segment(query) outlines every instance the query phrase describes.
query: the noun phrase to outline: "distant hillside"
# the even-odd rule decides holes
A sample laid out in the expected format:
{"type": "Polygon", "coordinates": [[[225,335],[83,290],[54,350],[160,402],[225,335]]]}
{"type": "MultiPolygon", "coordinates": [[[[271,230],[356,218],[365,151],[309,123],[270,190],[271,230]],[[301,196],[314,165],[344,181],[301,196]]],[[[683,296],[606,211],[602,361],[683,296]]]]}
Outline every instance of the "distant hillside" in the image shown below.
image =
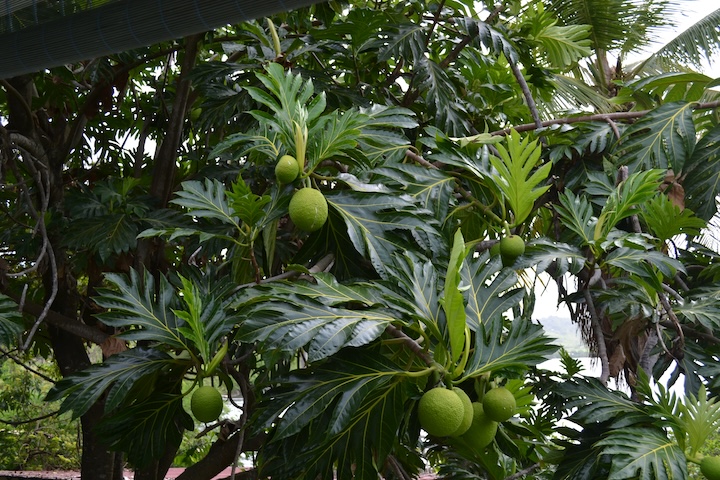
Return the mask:
{"type": "Polygon", "coordinates": [[[537,320],[542,325],[549,336],[557,338],[557,343],[559,344],[574,357],[584,356],[588,356],[588,352],[587,348],[583,343],[577,325],[573,324],[569,317],[557,316],[549,316],[537,320]]]}

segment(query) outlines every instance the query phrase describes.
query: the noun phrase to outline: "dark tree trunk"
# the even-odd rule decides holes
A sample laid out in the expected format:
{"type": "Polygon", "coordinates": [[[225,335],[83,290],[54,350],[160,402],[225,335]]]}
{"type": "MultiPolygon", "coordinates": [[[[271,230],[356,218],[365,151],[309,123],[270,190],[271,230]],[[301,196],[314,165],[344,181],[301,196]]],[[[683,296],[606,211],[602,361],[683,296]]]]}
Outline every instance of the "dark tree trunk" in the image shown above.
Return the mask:
{"type": "MultiPolygon", "coordinates": [[[[194,35],[187,38],[183,57],[181,61],[181,71],[178,82],[176,94],[166,134],[154,160],[150,193],[156,201],[159,207],[166,207],[176,183],[175,175],[178,152],[182,142],[187,106],[191,91],[191,81],[188,75],[195,65],[199,45],[202,35],[194,35]]],[[[164,243],[159,239],[143,239],[138,243],[137,268],[144,268],[155,274],[162,272],[165,268],[165,260],[164,243]]],[[[179,445],[167,445],[163,458],[157,460],[147,467],[137,469],[134,476],[135,480],[163,480],[177,452],[179,445]]]]}
{"type": "MultiPolygon", "coordinates": [[[[19,140],[27,144],[22,160],[27,171],[32,174],[35,185],[32,210],[39,221],[40,232],[47,243],[42,269],[46,304],[50,303],[50,311],[81,323],[78,317],[77,287],[65,252],[62,247],[62,232],[45,229],[53,223],[45,225],[43,219],[47,212],[55,212],[61,217],[64,210],[64,192],[63,171],[73,140],[70,134],[74,129],[63,114],[49,121],[48,113],[42,109],[35,111],[31,109],[35,89],[32,76],[23,76],[7,80],[4,84],[8,92],[8,126],[19,140]]],[[[120,480],[113,477],[114,454],[101,445],[94,434],[95,426],[103,414],[104,406],[100,401],[81,417],[82,437],[82,451],[81,464],[83,480],[120,480]]],[[[84,341],[76,335],[46,323],[47,330],[59,370],[64,377],[91,366],[84,341]]],[[[33,328],[30,335],[36,334],[33,328]]]]}

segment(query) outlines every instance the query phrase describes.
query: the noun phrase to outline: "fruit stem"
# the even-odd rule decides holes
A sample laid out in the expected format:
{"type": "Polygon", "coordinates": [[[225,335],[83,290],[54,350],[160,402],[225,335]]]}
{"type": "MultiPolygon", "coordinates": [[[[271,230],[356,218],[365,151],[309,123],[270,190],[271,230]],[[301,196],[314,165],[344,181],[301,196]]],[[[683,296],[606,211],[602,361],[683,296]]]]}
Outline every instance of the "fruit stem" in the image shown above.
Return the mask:
{"type": "Polygon", "coordinates": [[[406,371],[402,374],[409,377],[421,377],[426,376],[441,369],[441,366],[437,365],[434,365],[418,371],[406,371]]]}
{"type": "Polygon", "coordinates": [[[466,324],[465,329],[465,337],[464,348],[462,353],[462,357],[460,361],[457,365],[453,372],[453,378],[457,378],[463,374],[469,358],[469,354],[471,349],[470,342],[470,338],[471,336],[469,327],[466,324]]]}

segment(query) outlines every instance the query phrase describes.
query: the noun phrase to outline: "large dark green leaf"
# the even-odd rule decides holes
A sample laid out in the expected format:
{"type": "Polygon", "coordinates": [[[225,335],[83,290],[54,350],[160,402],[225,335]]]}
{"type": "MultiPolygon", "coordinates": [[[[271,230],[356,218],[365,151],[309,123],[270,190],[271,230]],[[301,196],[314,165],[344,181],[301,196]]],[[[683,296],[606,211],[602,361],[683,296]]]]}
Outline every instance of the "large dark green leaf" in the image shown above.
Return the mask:
{"type": "Polygon", "coordinates": [[[378,52],[378,60],[385,61],[393,57],[410,59],[417,61],[422,58],[425,51],[425,27],[422,25],[410,23],[389,26],[381,35],[386,38],[383,43],[378,52]]]}
{"type": "Polygon", "coordinates": [[[435,218],[446,219],[450,206],[454,203],[453,194],[456,184],[456,179],[439,169],[426,168],[418,165],[403,163],[395,163],[378,169],[374,172],[400,184],[402,190],[417,200],[420,205],[434,213],[435,218]]]}
{"type": "Polygon", "coordinates": [[[178,306],[174,288],[164,276],[160,276],[160,280],[157,286],[154,278],[147,270],[142,277],[137,271],[131,270],[129,277],[113,273],[107,274],[106,278],[115,288],[98,289],[99,296],[95,298],[97,304],[108,311],[97,315],[105,324],[126,329],[120,334],[123,338],[131,340],[142,340],[158,342],[172,348],[188,349],[187,341],[178,329],[181,322],[171,309],[178,306]]]}
{"type": "Polygon", "coordinates": [[[577,235],[581,245],[589,245],[593,243],[595,238],[595,226],[597,222],[597,218],[593,216],[593,211],[592,206],[585,196],[575,196],[571,191],[567,190],[559,195],[559,202],[555,208],[563,222],[564,226],[577,235]]]}
{"type": "Polygon", "coordinates": [[[188,214],[194,217],[203,218],[215,219],[232,226],[239,230],[239,225],[238,218],[231,210],[228,204],[224,185],[217,180],[205,179],[205,182],[195,181],[187,181],[182,183],[182,189],[177,192],[177,198],[170,201],[184,207],[188,210],[188,214]]]}
{"type": "Polygon", "coordinates": [[[505,312],[518,304],[525,293],[523,289],[517,287],[517,276],[512,269],[502,269],[502,263],[499,257],[490,258],[488,252],[477,258],[468,258],[462,272],[463,285],[470,288],[465,291],[468,326],[475,331],[481,331],[483,324],[492,322],[500,317],[505,312]]]}
{"type": "Polygon", "coordinates": [[[0,345],[10,346],[17,343],[24,329],[22,322],[22,316],[18,310],[18,305],[10,298],[0,293],[0,345]]]}
{"type": "Polygon", "coordinates": [[[467,134],[468,128],[465,124],[466,115],[461,104],[457,102],[458,92],[444,68],[434,61],[423,56],[416,60],[415,67],[417,69],[418,89],[425,98],[425,104],[436,119],[434,124],[450,134],[458,136],[467,134]]]}
{"type": "Polygon", "coordinates": [[[648,96],[653,100],[650,102],[643,102],[652,105],[659,100],[663,102],[691,101],[699,101],[705,90],[706,86],[711,80],[711,78],[703,74],[692,72],[668,72],[641,78],[627,83],[624,87],[633,92],[633,97],[639,101],[648,100],[648,96]]]}
{"type": "Polygon", "coordinates": [[[613,266],[642,277],[650,278],[654,276],[653,271],[653,267],[663,274],[667,278],[672,278],[679,271],[684,271],[684,267],[681,262],[658,251],[624,247],[612,250],[606,257],[605,262],[609,265],[613,266]]]}
{"type": "Polygon", "coordinates": [[[612,464],[609,478],[621,480],[626,479],[651,480],[685,480],[687,476],[687,463],[684,453],[673,440],[669,439],[667,434],[659,428],[624,428],[611,431],[607,436],[597,443],[597,447],[603,447],[602,452],[612,457],[612,464]]]}
{"type": "Polygon", "coordinates": [[[410,252],[405,252],[401,255],[397,254],[392,265],[388,266],[389,279],[387,283],[388,287],[384,295],[385,301],[428,330],[437,339],[441,339],[440,323],[444,316],[440,302],[440,276],[431,261],[420,257],[410,252]]]}
{"type": "MultiPolygon", "coordinates": [[[[358,252],[370,260],[373,266],[381,276],[385,274],[385,265],[392,262],[393,253],[403,248],[403,242],[393,233],[402,232],[412,235],[417,239],[417,234],[424,233],[427,238],[434,239],[438,236],[435,230],[435,222],[427,211],[418,207],[413,198],[407,195],[399,195],[394,192],[390,194],[370,194],[362,192],[343,191],[326,197],[332,210],[341,216],[344,221],[350,239],[358,252]]],[[[430,248],[437,245],[426,245],[430,248]]]]}
{"type": "Polygon", "coordinates": [[[653,168],[683,170],[686,162],[693,154],[696,142],[694,125],[692,117],[692,104],[684,102],[671,102],[663,105],[647,114],[625,131],[619,148],[625,152],[620,159],[622,163],[631,166],[631,170],[653,168]]]}
{"type": "Polygon", "coordinates": [[[136,247],[139,230],[139,226],[136,219],[125,213],[108,213],[104,215],[78,219],[72,222],[72,233],[66,237],[67,245],[73,248],[88,248],[99,255],[102,260],[106,260],[112,255],[119,255],[136,247]]]}
{"type": "Polygon", "coordinates": [[[335,354],[344,347],[364,345],[376,339],[392,321],[396,320],[388,310],[383,308],[369,308],[354,310],[346,308],[329,306],[311,298],[297,296],[288,298],[279,293],[267,296],[264,301],[255,303],[241,309],[245,319],[239,327],[239,339],[248,342],[258,341],[263,349],[292,352],[302,348],[307,348],[309,361],[316,361],[335,354]]]}
{"type": "Polygon", "coordinates": [[[555,278],[559,278],[569,272],[575,274],[579,273],[584,267],[586,262],[586,258],[579,248],[566,243],[554,242],[546,238],[542,238],[529,242],[526,246],[526,250],[521,259],[516,263],[516,267],[523,268],[534,268],[539,272],[544,272],[551,268],[550,272],[555,278]]]}
{"type": "Polygon", "coordinates": [[[77,418],[84,414],[103,394],[107,394],[105,401],[105,408],[108,412],[127,401],[131,392],[143,396],[148,393],[142,389],[151,389],[155,378],[160,372],[169,368],[174,362],[172,358],[159,350],[135,348],[112,356],[101,364],[94,365],[87,369],[65,377],[54,385],[47,395],[47,400],[57,400],[65,397],[60,408],[61,412],[73,410],[73,418],[77,418]]]}
{"type": "Polygon", "coordinates": [[[650,420],[643,410],[641,405],[630,400],[624,393],[610,390],[603,385],[596,378],[584,378],[562,383],[557,388],[557,394],[566,399],[564,406],[568,411],[573,411],[571,420],[581,425],[588,425],[606,422],[613,422],[614,427],[619,428],[645,421],[650,420]]]}
{"type": "Polygon", "coordinates": [[[517,318],[511,324],[507,332],[503,331],[503,319],[497,316],[486,320],[476,334],[474,350],[462,375],[462,379],[476,377],[484,373],[505,369],[525,369],[547,360],[559,347],[551,343],[552,339],[545,335],[542,327],[525,318],[517,318]]]}
{"type": "Polygon", "coordinates": [[[418,390],[413,381],[404,375],[405,371],[386,359],[377,349],[367,350],[352,349],[336,356],[329,362],[311,370],[296,372],[282,383],[291,390],[271,400],[272,409],[266,421],[271,422],[279,417],[273,441],[261,456],[263,473],[279,478],[328,478],[334,472],[337,479],[375,479],[386,457],[395,443],[409,397],[418,390]]]}
{"type": "Polygon", "coordinates": [[[717,211],[715,197],[720,194],[720,144],[720,126],[716,126],[698,141],[693,154],[683,167],[685,177],[682,182],[686,194],[685,198],[686,206],[694,211],[703,220],[710,220],[717,211]]]}
{"type": "Polygon", "coordinates": [[[717,287],[708,287],[697,289],[688,293],[684,302],[672,308],[679,317],[703,326],[713,331],[720,331],[720,305],[718,301],[718,296],[719,292],[717,287]]]}
{"type": "Polygon", "coordinates": [[[519,57],[517,51],[511,41],[507,39],[505,35],[488,24],[466,16],[464,19],[464,25],[471,38],[476,38],[484,45],[491,50],[497,55],[503,55],[510,61],[515,63],[519,61],[519,57]]]}
{"type": "Polygon", "coordinates": [[[358,139],[358,144],[363,153],[367,156],[370,166],[381,163],[386,164],[392,161],[400,161],[405,158],[405,153],[410,145],[408,138],[402,132],[406,129],[414,129],[419,125],[412,111],[404,108],[382,106],[376,105],[371,108],[361,110],[364,115],[361,126],[361,134],[358,139]]]}

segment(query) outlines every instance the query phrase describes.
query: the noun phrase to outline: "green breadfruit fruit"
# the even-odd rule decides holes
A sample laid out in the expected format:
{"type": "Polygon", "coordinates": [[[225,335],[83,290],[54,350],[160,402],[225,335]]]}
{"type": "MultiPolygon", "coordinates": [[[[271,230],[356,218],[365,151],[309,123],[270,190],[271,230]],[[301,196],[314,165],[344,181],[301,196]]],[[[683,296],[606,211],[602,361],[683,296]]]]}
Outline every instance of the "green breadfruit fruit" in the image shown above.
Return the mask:
{"type": "Polygon", "coordinates": [[[299,165],[296,159],[289,155],[283,155],[278,161],[275,167],[275,175],[278,182],[282,184],[288,184],[293,182],[297,177],[299,173],[299,165]]]}
{"type": "Polygon", "coordinates": [[[462,400],[464,408],[464,415],[460,425],[450,436],[454,437],[459,436],[466,432],[470,426],[473,420],[473,408],[471,399],[468,396],[462,389],[458,387],[454,387],[453,390],[460,398],[462,400]]]}
{"type": "Polygon", "coordinates": [[[701,461],[700,466],[700,470],[703,475],[709,480],[720,480],[720,457],[714,456],[705,456],[701,461]]]}
{"type": "Polygon", "coordinates": [[[447,436],[455,432],[463,421],[464,414],[464,409],[463,400],[452,390],[441,387],[436,387],[423,394],[418,405],[418,414],[421,427],[430,435],[439,436],[447,436]]]}
{"type": "Polygon", "coordinates": [[[484,413],[483,403],[478,402],[472,402],[473,416],[472,422],[468,430],[461,437],[464,442],[476,450],[482,450],[492,442],[497,433],[499,423],[491,419],[484,413]]]}
{"type": "Polygon", "coordinates": [[[211,386],[201,386],[193,392],[191,399],[191,410],[193,415],[198,421],[207,423],[216,420],[222,412],[223,408],[223,401],[222,396],[218,390],[211,386]]]}
{"type": "Polygon", "coordinates": [[[500,255],[501,253],[500,242],[496,242],[496,243],[492,245],[492,246],[489,250],[490,255],[493,256],[500,255]]]}
{"type": "Polygon", "coordinates": [[[305,187],[294,193],[289,204],[289,215],[294,224],[300,229],[309,232],[313,232],[320,229],[324,225],[327,220],[328,214],[328,204],[323,194],[319,191],[309,187],[305,187]]]}
{"type": "Polygon", "coordinates": [[[483,401],[483,408],[486,416],[497,422],[502,422],[509,419],[514,415],[516,407],[516,401],[514,395],[505,387],[493,388],[484,394],[483,401]]]}
{"type": "Polygon", "coordinates": [[[517,235],[510,235],[503,238],[499,241],[500,247],[500,252],[503,262],[506,266],[510,265],[520,256],[525,252],[525,244],[523,239],[517,235]]]}

